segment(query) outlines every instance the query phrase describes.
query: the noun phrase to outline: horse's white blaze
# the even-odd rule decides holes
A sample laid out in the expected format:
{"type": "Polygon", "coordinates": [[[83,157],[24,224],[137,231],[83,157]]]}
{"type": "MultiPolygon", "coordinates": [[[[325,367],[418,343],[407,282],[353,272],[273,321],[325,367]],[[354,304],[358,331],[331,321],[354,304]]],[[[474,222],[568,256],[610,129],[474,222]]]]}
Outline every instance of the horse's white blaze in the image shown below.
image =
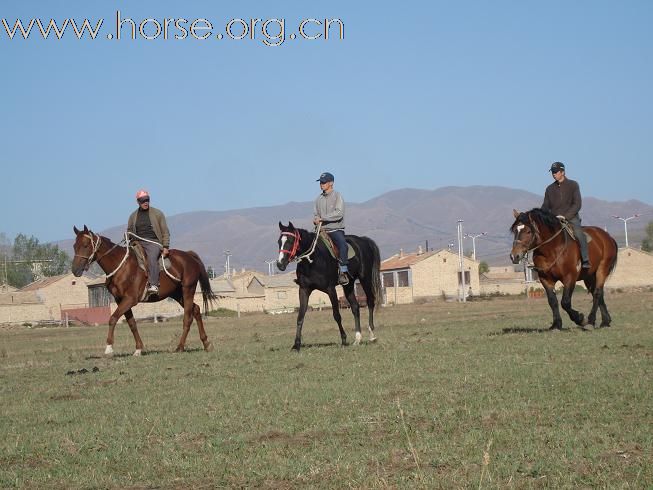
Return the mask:
{"type": "Polygon", "coordinates": [[[141,349],[136,349],[133,355],[134,356],[140,356],[141,354],[141,349]]]}
{"type": "Polygon", "coordinates": [[[105,349],[105,355],[109,355],[113,353],[113,350],[112,345],[107,345],[105,349]]]}
{"type": "Polygon", "coordinates": [[[522,231],[525,226],[524,224],[519,224],[521,225],[518,225],[516,229],[518,233],[522,231]]]}
{"type": "MultiPolygon", "coordinates": [[[[281,245],[280,250],[284,250],[285,248],[285,244],[287,240],[287,238],[286,236],[282,236],[281,241],[281,245]]],[[[282,262],[284,253],[281,251],[280,251],[278,259],[278,262],[282,262]]]]}

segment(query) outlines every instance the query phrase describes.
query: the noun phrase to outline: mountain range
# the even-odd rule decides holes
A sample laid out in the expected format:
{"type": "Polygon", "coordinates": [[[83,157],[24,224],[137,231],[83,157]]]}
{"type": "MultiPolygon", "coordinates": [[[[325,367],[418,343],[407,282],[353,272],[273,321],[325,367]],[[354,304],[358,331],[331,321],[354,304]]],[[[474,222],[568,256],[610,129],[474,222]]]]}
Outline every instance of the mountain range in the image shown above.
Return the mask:
{"type": "MultiPolygon", "coordinates": [[[[433,190],[403,189],[388,192],[362,203],[346,202],[347,233],[369,236],[378,243],[382,259],[401,251],[414,252],[420,247],[438,250],[451,245],[457,251],[457,220],[463,219],[463,232],[472,235],[487,233],[475,239],[477,259],[486,261],[491,265],[507,264],[512,238],[508,230],[513,221],[513,208],[522,211],[541,206],[542,196],[521,190],[491,186],[471,186],[467,187],[444,187],[433,190]]],[[[226,251],[230,252],[230,266],[237,270],[243,268],[267,271],[266,261],[274,260],[278,253],[279,220],[285,224],[291,220],[296,227],[312,229],[312,202],[291,202],[282,205],[223,211],[197,211],[168,216],[172,248],[198,251],[207,266],[212,266],[218,274],[225,271],[226,251]]],[[[646,225],[653,220],[653,206],[636,200],[613,202],[587,197],[583,199],[582,217],[583,224],[606,228],[617,240],[620,246],[624,246],[624,221],[613,219],[613,215],[625,217],[640,214],[639,218],[628,222],[628,236],[630,247],[638,244],[644,236],[646,225]]],[[[121,240],[125,224],[104,230],[94,230],[116,241],[121,240]]],[[[57,242],[65,251],[72,251],[72,240],[57,242]]],[[[468,238],[464,240],[465,252],[472,250],[472,240],[468,238]]]]}

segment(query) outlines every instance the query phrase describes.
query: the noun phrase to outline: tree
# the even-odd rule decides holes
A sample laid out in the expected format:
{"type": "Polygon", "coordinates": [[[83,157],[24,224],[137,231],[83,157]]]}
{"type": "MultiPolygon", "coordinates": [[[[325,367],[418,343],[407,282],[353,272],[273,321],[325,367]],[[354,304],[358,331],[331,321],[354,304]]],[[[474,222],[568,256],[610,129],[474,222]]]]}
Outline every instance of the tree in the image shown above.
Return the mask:
{"type": "Polygon", "coordinates": [[[479,274],[483,274],[484,273],[489,272],[489,266],[487,262],[483,261],[481,261],[479,265],[479,274]]]}
{"type": "Polygon", "coordinates": [[[649,222],[646,228],[646,238],[643,239],[641,247],[642,250],[648,252],[653,252],[653,222],[649,222]]]}
{"type": "Polygon", "coordinates": [[[34,236],[28,237],[22,233],[15,237],[10,257],[6,253],[2,259],[7,258],[7,283],[19,288],[34,281],[39,276],[52,276],[61,274],[68,270],[70,265],[70,260],[67,254],[56,245],[50,244],[40,244],[38,239],[34,236]]]}

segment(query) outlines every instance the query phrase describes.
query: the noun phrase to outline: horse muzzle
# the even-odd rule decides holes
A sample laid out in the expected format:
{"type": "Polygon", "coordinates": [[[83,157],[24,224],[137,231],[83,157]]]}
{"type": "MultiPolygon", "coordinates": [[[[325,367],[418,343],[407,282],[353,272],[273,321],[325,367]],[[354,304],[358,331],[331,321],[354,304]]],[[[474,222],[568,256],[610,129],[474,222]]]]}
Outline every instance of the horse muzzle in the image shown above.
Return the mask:
{"type": "Polygon", "coordinates": [[[287,267],[287,263],[277,261],[276,264],[277,268],[281,271],[285,271],[286,267],[287,267]]]}
{"type": "Polygon", "coordinates": [[[522,255],[520,254],[510,254],[510,258],[513,264],[518,264],[522,259],[522,255]]]}

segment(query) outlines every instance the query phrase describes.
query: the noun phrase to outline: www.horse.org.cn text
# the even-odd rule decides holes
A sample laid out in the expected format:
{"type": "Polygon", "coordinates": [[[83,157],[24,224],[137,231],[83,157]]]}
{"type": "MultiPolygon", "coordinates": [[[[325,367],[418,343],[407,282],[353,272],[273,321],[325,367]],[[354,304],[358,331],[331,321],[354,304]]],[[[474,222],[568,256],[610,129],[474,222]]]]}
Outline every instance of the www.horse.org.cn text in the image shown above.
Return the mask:
{"type": "Polygon", "coordinates": [[[233,18],[222,23],[214,23],[204,18],[189,19],[181,18],[146,19],[136,20],[125,16],[118,10],[115,14],[114,21],[105,23],[105,19],[76,21],[74,18],[42,20],[34,17],[30,21],[1,19],[0,37],[5,35],[11,40],[26,40],[30,38],[55,39],[62,40],[68,30],[68,37],[94,40],[103,38],[114,41],[127,40],[196,40],[201,41],[210,40],[257,41],[267,46],[280,46],[288,40],[344,40],[344,23],[339,19],[320,19],[308,18],[297,22],[296,31],[288,33],[286,27],[287,22],[284,18],[252,19],[233,18]],[[108,30],[102,31],[103,25],[110,26],[108,30]]]}

